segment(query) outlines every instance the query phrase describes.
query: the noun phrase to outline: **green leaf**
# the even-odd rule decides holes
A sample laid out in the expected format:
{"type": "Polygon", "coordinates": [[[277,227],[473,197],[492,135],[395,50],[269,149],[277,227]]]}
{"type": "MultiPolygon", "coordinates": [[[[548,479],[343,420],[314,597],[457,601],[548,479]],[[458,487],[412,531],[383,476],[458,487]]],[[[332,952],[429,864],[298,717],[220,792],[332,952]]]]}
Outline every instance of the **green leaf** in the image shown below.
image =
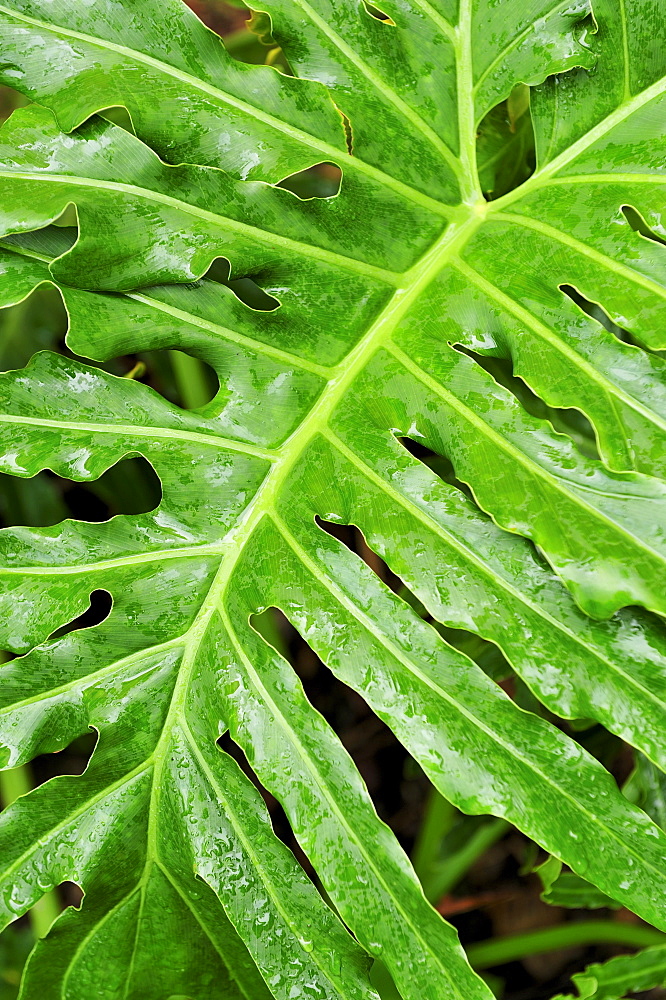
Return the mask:
{"type": "Polygon", "coordinates": [[[666,775],[642,754],[638,753],[635,756],[635,768],[623,790],[624,794],[632,801],[637,803],[662,829],[666,829],[666,775]]]}
{"type": "Polygon", "coordinates": [[[646,949],[630,956],[618,956],[603,964],[595,964],[588,966],[586,970],[573,976],[572,980],[578,990],[576,995],[559,996],[552,1000],[620,1000],[627,995],[666,985],[666,947],[659,946],[646,949]]]}
{"type": "MultiPolygon", "coordinates": [[[[661,928],[666,833],[623,797],[604,768],[558,728],[516,706],[476,663],[451,647],[316,520],[355,525],[437,622],[493,640],[545,705],[565,717],[596,719],[664,766],[665,637],[651,611],[664,612],[666,484],[657,479],[664,448],[664,360],[619,339],[560,290],[572,285],[643,345],[663,347],[664,249],[631,228],[626,203],[657,226],[663,110],[653,51],[627,92],[599,95],[594,125],[546,162],[539,108],[547,107],[552,130],[572,107],[536,102],[537,170],[520,187],[489,203],[482,198],[476,163],[478,123],[516,87],[597,62],[585,39],[586,5],[462,2],[459,12],[421,0],[386,3],[386,23],[352,0],[278,0],[270,7],[273,33],[300,79],[237,63],[177,0],[83,5],[72,0],[6,0],[0,7],[4,78],[42,104],[15,113],[2,131],[0,232],[6,302],[50,283],[60,288],[71,322],[69,347],[96,360],[159,348],[182,350],[212,365],[221,382],[214,400],[195,410],[180,410],[145,386],[45,352],[1,379],[2,471],[27,479],[45,468],[77,481],[92,481],[125,456],[145,456],[162,480],[163,500],[153,513],[41,529],[16,527],[1,534],[0,644],[25,655],[3,668],[1,735],[6,767],[62,747],[91,727],[101,735],[86,775],[48,782],[2,814],[2,897],[7,922],[63,878],[81,882],[87,894],[80,914],[67,912],[31,958],[23,993],[88,998],[102,971],[109,997],[210,996],[211,983],[231,997],[274,997],[372,997],[366,953],[382,959],[405,1000],[490,996],[466,962],[454,930],[429,907],[404,853],[377,815],[354,765],[286,662],[250,624],[253,613],[278,606],[321,658],[391,727],[443,795],[466,813],[503,816],[601,890],[661,928]],[[476,359],[501,356],[549,406],[579,409],[593,424],[602,461],[586,457],[489,375],[476,359]],[[215,742],[227,731],[278,800],[345,928],[273,833],[256,789],[215,742]],[[271,184],[325,159],[343,169],[339,195],[305,200],[271,184]],[[93,589],[109,590],[114,607],[104,624],[55,639],[52,634],[84,611],[93,589]],[[448,458],[479,506],[409,453],[405,438],[448,458]],[[251,279],[280,304],[273,312],[251,307],[233,292],[237,278],[251,279]],[[46,229],[73,204],[81,227],[76,241],[46,229]],[[93,113],[116,104],[129,109],[136,136],[93,113]],[[219,256],[232,265],[228,285],[201,278],[219,256]]],[[[609,56],[600,12],[599,64],[609,56]]],[[[585,96],[597,77],[576,75],[585,96]]]]}
{"type": "Polygon", "coordinates": [[[608,896],[601,892],[588,882],[571,872],[563,872],[561,863],[555,858],[551,857],[534,870],[541,880],[543,888],[540,898],[550,905],[578,909],[619,908],[619,904],[608,896]]]}

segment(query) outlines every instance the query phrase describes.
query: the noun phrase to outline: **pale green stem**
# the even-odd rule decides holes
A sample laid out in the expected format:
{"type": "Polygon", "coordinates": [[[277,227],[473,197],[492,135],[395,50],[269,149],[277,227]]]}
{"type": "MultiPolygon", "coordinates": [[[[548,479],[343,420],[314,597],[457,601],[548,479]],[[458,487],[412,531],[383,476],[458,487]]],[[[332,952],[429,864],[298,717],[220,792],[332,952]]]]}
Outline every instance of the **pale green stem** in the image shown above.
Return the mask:
{"type": "Polygon", "coordinates": [[[175,379],[182,403],[187,409],[195,409],[204,405],[209,401],[211,395],[208,382],[206,370],[202,362],[198,359],[180,351],[172,350],[170,354],[175,379]]]}
{"type": "Polygon", "coordinates": [[[502,819],[491,819],[472,834],[466,844],[450,856],[434,875],[426,893],[431,902],[436,902],[452,890],[461,880],[476,861],[510,829],[510,824],[502,819]]]}
{"type": "Polygon", "coordinates": [[[416,873],[424,887],[424,891],[429,895],[428,886],[433,868],[439,857],[442,840],[454,824],[457,814],[456,808],[441,795],[435,788],[431,788],[423,819],[412,854],[412,863],[416,873]]]}
{"type": "Polygon", "coordinates": [[[666,935],[651,927],[614,921],[596,921],[571,922],[558,926],[470,945],[466,949],[470,964],[478,970],[500,965],[532,955],[574,947],[601,944],[615,944],[627,947],[639,948],[666,944],[666,935]]]}

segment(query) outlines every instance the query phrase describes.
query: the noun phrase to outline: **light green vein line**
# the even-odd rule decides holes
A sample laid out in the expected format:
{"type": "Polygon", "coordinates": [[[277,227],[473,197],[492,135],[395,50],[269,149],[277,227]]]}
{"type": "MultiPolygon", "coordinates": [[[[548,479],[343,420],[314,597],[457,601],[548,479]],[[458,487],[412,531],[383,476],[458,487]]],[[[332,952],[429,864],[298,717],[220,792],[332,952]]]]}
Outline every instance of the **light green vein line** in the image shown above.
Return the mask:
{"type": "Polygon", "coordinates": [[[228,973],[230,978],[243,993],[247,1000],[254,1000],[254,998],[249,998],[244,986],[239,983],[230,967],[227,963],[225,951],[220,946],[217,936],[214,931],[208,928],[203,917],[196,910],[191,900],[175,879],[173,875],[159,859],[155,858],[154,863],[181,898],[206,936],[210,941],[213,947],[220,957],[228,973]]]}
{"type": "Polygon", "coordinates": [[[182,213],[202,220],[220,229],[222,235],[228,230],[288,253],[294,253],[302,257],[307,257],[394,285],[399,283],[399,277],[396,273],[312,244],[303,243],[212,212],[157,191],[121,182],[53,173],[34,173],[0,169],[0,177],[8,180],[39,184],[61,184],[69,188],[90,188],[103,193],[111,191],[163,205],[182,213]]]}
{"type": "Polygon", "coordinates": [[[625,279],[648,290],[662,298],[666,298],[666,289],[654,280],[578,240],[574,237],[564,233],[552,226],[531,217],[509,213],[495,213],[493,219],[499,221],[505,221],[537,232],[566,246],[625,279]]]}
{"type": "MultiPolygon", "coordinates": [[[[473,725],[513,757],[554,789],[567,800],[593,824],[598,825],[627,851],[652,870],[663,880],[663,871],[636,851],[630,842],[625,840],[613,829],[605,824],[601,818],[593,813],[566,789],[551,778],[546,771],[541,771],[534,762],[522,754],[496,731],[491,729],[480,718],[454,698],[432,678],[422,671],[414,661],[408,659],[401,649],[369,620],[365,614],[331,579],[321,564],[312,559],[292,534],[282,520],[279,526],[280,532],[297,557],[318,582],[322,582],[333,598],[346,608],[355,620],[382,644],[386,650],[414,676],[462,715],[473,725]]],[[[508,697],[497,688],[496,698],[508,697]]],[[[482,674],[481,669],[465,656],[469,663],[482,674]]],[[[522,711],[516,707],[517,712],[522,711]]]]}
{"type": "Polygon", "coordinates": [[[458,158],[433,129],[388,85],[387,81],[381,78],[350,45],[334,31],[326,21],[318,15],[305,0],[295,0],[296,4],[303,10],[306,15],[347,59],[361,72],[383,98],[387,99],[400,114],[420,132],[442,157],[459,179],[462,175],[462,166],[458,158]]]}
{"type": "Polygon", "coordinates": [[[463,166],[463,180],[461,186],[462,199],[469,204],[482,204],[485,213],[485,202],[481,191],[477,165],[477,142],[475,106],[473,88],[473,59],[472,44],[473,0],[460,0],[458,34],[456,69],[456,79],[458,126],[461,162],[463,166]]]}
{"type": "Polygon", "coordinates": [[[78,944],[73,953],[65,971],[62,982],[62,988],[60,992],[60,997],[66,997],[68,994],[68,985],[75,968],[77,960],[88,944],[98,933],[109,920],[120,910],[130,902],[140,889],[140,882],[128,893],[124,896],[93,925],[91,929],[78,944]]]}
{"type": "MultiPolygon", "coordinates": [[[[0,577],[7,575],[53,576],[66,575],[77,575],[81,573],[96,572],[110,569],[143,564],[211,555],[219,555],[225,548],[224,542],[186,546],[172,549],[160,549],[138,554],[121,556],[93,563],[85,563],[74,565],[20,566],[0,566],[0,577]]],[[[3,529],[3,534],[11,532],[12,528],[3,529]]],[[[117,515],[123,518],[127,515],[117,515]]]]}
{"type": "MultiPolygon", "coordinates": [[[[27,16],[0,5],[0,12],[18,20],[44,30],[81,41],[100,49],[105,49],[150,67],[160,73],[171,77],[184,85],[207,94],[241,111],[316,151],[325,157],[341,164],[346,169],[356,170],[363,173],[408,199],[425,207],[440,215],[448,216],[451,207],[426,195],[357,157],[350,157],[344,149],[325,142],[285,122],[182,70],[148,55],[113,42],[27,16]]],[[[276,72],[268,67],[253,67],[254,72],[276,72]]]]}
{"type": "MultiPolygon", "coordinates": [[[[580,646],[606,667],[640,692],[641,696],[651,700],[666,715],[666,705],[656,694],[645,687],[630,673],[623,670],[621,664],[607,658],[601,651],[590,645],[561,621],[554,617],[542,606],[532,601],[522,592],[513,586],[505,577],[490,569],[488,565],[459,539],[440,524],[431,512],[418,506],[413,499],[403,493],[369,467],[366,462],[346,445],[330,430],[324,435],[331,444],[369,480],[397,503],[410,515],[422,523],[427,531],[432,532],[474,566],[487,578],[551,627],[561,633],[580,646]]],[[[499,643],[504,648],[500,637],[496,634],[484,637],[499,643]]],[[[520,662],[516,668],[521,673],[520,662]]]]}
{"type": "MultiPolygon", "coordinates": [[[[500,450],[507,453],[532,476],[543,480],[568,500],[587,511],[595,518],[610,525],[614,530],[628,538],[635,546],[648,554],[651,559],[657,558],[666,561],[664,553],[654,550],[641,538],[633,534],[627,526],[619,523],[581,497],[571,491],[568,481],[544,469],[483,420],[479,415],[425,371],[396,345],[391,345],[388,349],[399,362],[421,382],[478,430],[480,434],[492,440],[500,450]]],[[[585,489],[584,485],[574,482],[574,488],[585,489]]]]}
{"type": "MultiPolygon", "coordinates": [[[[233,827],[256,871],[259,879],[263,884],[289,930],[298,938],[300,934],[298,929],[294,927],[293,922],[284,908],[281,904],[281,895],[276,890],[271,880],[266,865],[262,866],[253,846],[235,812],[232,808],[228,799],[196,742],[186,721],[182,719],[180,727],[201,770],[225,808],[225,814],[233,827]]],[[[320,970],[322,975],[327,981],[332,982],[331,977],[319,960],[316,950],[309,954],[309,958],[320,970]]]]}
{"type": "MultiPolygon", "coordinates": [[[[138,664],[172,648],[182,645],[185,637],[180,636],[158,645],[147,647],[81,677],[77,677],[72,680],[58,686],[0,708],[0,715],[8,714],[22,708],[42,702],[80,687],[85,688],[92,686],[105,677],[120,672],[126,667],[138,664]]],[[[158,662],[148,669],[158,670],[163,666],[163,662],[158,662]]],[[[0,667],[0,678],[2,678],[2,667],[0,667]]]]}
{"type": "Polygon", "coordinates": [[[432,21],[435,26],[451,41],[455,43],[459,37],[455,27],[426,0],[413,0],[414,4],[424,12],[432,21]]]}
{"type": "MultiPolygon", "coordinates": [[[[431,954],[436,964],[446,976],[452,988],[460,995],[459,989],[451,978],[445,963],[425,937],[412,916],[406,911],[381,872],[364,842],[358,837],[337,801],[329,784],[322,776],[311,754],[306,750],[293,727],[267,689],[249,658],[245,653],[221,601],[218,612],[231,641],[243,663],[252,683],[260,698],[280,724],[297,751],[300,759],[303,763],[328,804],[329,808],[352,843],[356,845],[367,865],[379,884],[389,897],[400,915],[425,950],[431,954]]],[[[274,514],[273,519],[281,535],[286,531],[285,540],[289,543],[290,534],[281,519],[274,514]]],[[[411,881],[411,889],[415,890],[418,898],[422,898],[422,890],[415,876],[411,881]]]]}
{"type": "Polygon", "coordinates": [[[512,298],[504,293],[465,262],[459,259],[451,262],[453,266],[501,307],[505,309],[522,322],[555,351],[567,358],[571,363],[583,371],[588,378],[599,385],[604,394],[614,395],[649,422],[666,432],[666,421],[608,378],[607,376],[555,334],[550,328],[512,298]]]}
{"type": "Polygon", "coordinates": [[[329,377],[331,369],[287,352],[268,344],[243,335],[227,327],[199,317],[192,313],[167,304],[147,294],[136,292],[123,293],[126,298],[145,304],[154,309],[162,312],[191,325],[207,331],[214,335],[238,344],[257,352],[285,363],[324,377],[329,377]]]}
{"type": "Polygon", "coordinates": [[[540,187],[552,176],[594,145],[598,140],[602,139],[615,127],[640,110],[653,100],[661,96],[666,89],[666,76],[630,99],[589,130],[586,134],[576,141],[544,167],[536,171],[530,178],[517,188],[489,204],[489,216],[497,212],[502,212],[506,206],[527,196],[535,189],[540,187]]]}
{"type": "Polygon", "coordinates": [[[538,189],[554,186],[568,186],[574,184],[654,184],[658,185],[666,183],[666,173],[641,173],[620,172],[616,173],[580,174],[569,175],[562,177],[552,177],[545,179],[538,189]]]}
{"type": "Polygon", "coordinates": [[[52,428],[57,430],[86,431],[92,433],[119,435],[156,440],[164,439],[168,441],[181,440],[241,453],[271,461],[275,460],[276,452],[251,445],[241,441],[224,438],[213,433],[207,434],[182,430],[177,428],[141,427],[134,425],[112,424],[63,421],[37,417],[31,417],[8,414],[0,414],[0,423],[52,428]]]}
{"type": "Polygon", "coordinates": [[[18,871],[20,867],[30,856],[41,848],[48,846],[49,841],[56,835],[60,833],[92,807],[96,805],[102,800],[109,797],[121,788],[129,785],[148,771],[152,764],[152,755],[126,774],[87,799],[68,814],[66,818],[59,822],[49,829],[46,839],[42,837],[32,843],[25,852],[1,872],[3,880],[7,879],[18,871]]]}

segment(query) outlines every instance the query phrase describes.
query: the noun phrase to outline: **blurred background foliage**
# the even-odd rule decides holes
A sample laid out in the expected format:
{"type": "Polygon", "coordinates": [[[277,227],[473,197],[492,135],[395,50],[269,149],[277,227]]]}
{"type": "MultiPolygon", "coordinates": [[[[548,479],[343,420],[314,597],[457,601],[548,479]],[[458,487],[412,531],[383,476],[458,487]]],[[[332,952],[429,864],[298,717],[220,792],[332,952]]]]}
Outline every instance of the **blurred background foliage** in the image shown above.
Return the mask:
{"type": "MultiPolygon", "coordinates": [[[[362,698],[335,679],[279,611],[272,609],[254,617],[255,627],[293,664],[313,704],[332,724],[363,775],[377,809],[409,853],[429,899],[457,929],[474,965],[483,973],[497,996],[510,1000],[540,1000],[571,989],[571,976],[591,963],[665,938],[563,867],[506,822],[489,817],[465,817],[431,788],[421,771],[385,725],[368,708],[362,698]]],[[[46,471],[29,480],[0,475],[0,525],[52,525],[68,517],[91,522],[154,509],[161,499],[160,483],[150,464],[139,457],[121,461],[94,483],[77,484],[46,471]]],[[[573,736],[605,764],[627,795],[666,826],[666,779],[650,763],[599,726],[582,720],[569,724],[549,714],[515,675],[494,643],[432,622],[445,639],[475,660],[524,709],[538,713],[573,736]]],[[[478,165],[483,191],[489,199],[503,195],[529,177],[536,165],[528,86],[521,85],[483,120],[478,131],[478,165]]],[[[58,291],[43,287],[22,303],[0,312],[0,372],[25,366],[35,352],[46,349],[72,356],[65,344],[67,317],[58,291]]],[[[118,358],[103,366],[117,376],[139,379],[177,405],[193,409],[208,402],[217,391],[217,377],[206,364],[179,351],[156,351],[118,358]]],[[[289,73],[289,64],[271,36],[268,16],[222,0],[187,0],[196,14],[221,36],[234,58],[289,73]]],[[[18,996],[21,970],[36,937],[44,934],[63,907],[81,905],[80,888],[67,883],[45,897],[31,913],[0,934],[0,998],[12,1000],[18,996]]],[[[508,387],[528,410],[570,436],[585,454],[597,455],[591,425],[578,410],[552,410],[513,374],[509,357],[475,356],[497,381],[508,387]]],[[[40,757],[30,767],[4,773],[0,787],[2,805],[57,774],[81,774],[96,742],[92,733],[59,753],[40,757]]],[[[280,183],[301,198],[336,196],[342,172],[334,164],[319,164],[280,183]]],[[[357,529],[324,525],[364,559],[428,621],[427,613],[367,546],[357,529]]],[[[207,276],[229,285],[242,300],[258,310],[279,306],[250,279],[229,278],[229,263],[219,259],[207,276]]],[[[276,829],[316,883],[316,877],[295,840],[280,805],[262,788],[276,829]]],[[[108,593],[94,591],[88,611],[56,634],[100,624],[111,608],[108,593]]],[[[446,480],[466,492],[446,461],[421,449],[417,454],[446,480]]],[[[399,994],[378,962],[372,973],[383,1000],[399,1000],[399,994]]],[[[25,102],[17,93],[0,87],[0,121],[25,102]]],[[[57,223],[59,240],[75,238],[76,217],[72,210],[57,223]]],[[[110,109],[107,116],[123,127],[131,127],[123,109],[110,109]]],[[[610,322],[595,304],[578,302],[601,322],[610,322]]],[[[651,990],[643,998],[666,998],[666,990],[651,990]]],[[[371,15],[386,18],[379,9],[368,7],[371,15]]],[[[0,651],[0,663],[11,658],[0,651]]]]}

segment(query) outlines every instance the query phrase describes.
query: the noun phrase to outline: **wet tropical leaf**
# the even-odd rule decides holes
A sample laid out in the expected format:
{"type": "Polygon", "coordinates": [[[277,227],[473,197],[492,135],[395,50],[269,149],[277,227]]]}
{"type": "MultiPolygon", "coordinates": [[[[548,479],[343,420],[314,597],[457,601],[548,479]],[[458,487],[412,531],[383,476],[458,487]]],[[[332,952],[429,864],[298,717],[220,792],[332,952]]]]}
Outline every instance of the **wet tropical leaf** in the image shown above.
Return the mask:
{"type": "Polygon", "coordinates": [[[644,950],[632,956],[618,956],[603,964],[590,965],[584,972],[572,976],[573,982],[577,989],[577,995],[559,996],[553,1000],[620,1000],[628,995],[651,989],[666,984],[666,947],[660,946],[644,950]]]}
{"type": "Polygon", "coordinates": [[[70,314],[69,348],[96,361],[149,350],[176,349],[208,362],[220,380],[215,398],[194,410],[180,409],[144,385],[48,352],[0,378],[3,473],[28,479],[44,469],[89,483],[130,455],[148,459],[160,478],[163,498],[154,511],[91,524],[69,520],[49,528],[13,527],[1,533],[0,645],[22,655],[2,669],[0,732],[5,767],[63,747],[92,727],[100,739],[85,776],[55,779],[14,804],[0,820],[3,920],[11,921],[60,880],[78,881],[87,892],[81,912],[66,912],[29,961],[23,997],[142,997],[238,998],[372,998],[368,956],[381,959],[405,1000],[490,997],[467,963],[454,930],[428,905],[403,850],[378,817],[355,766],[283,657],[251,624],[255,613],[277,606],[322,660],[390,726],[443,795],[466,813],[503,816],[594,886],[662,929],[666,833],[622,794],[601,764],[558,728],[518,707],[476,663],[444,641],[413,607],[417,601],[436,622],[491,640],[548,709],[568,719],[596,719],[662,768],[666,759],[666,639],[657,613],[666,612],[663,358],[665,274],[660,234],[665,47],[646,46],[645,24],[658,28],[648,0],[597,6],[598,35],[585,5],[503,3],[391,0],[377,9],[349,0],[274,0],[271,31],[295,75],[236,62],[179,0],[76,3],[72,0],[5,0],[0,5],[2,78],[38,103],[14,113],[0,134],[0,302],[8,306],[55,286],[70,314]],[[502,100],[518,122],[518,84],[532,86],[537,169],[518,187],[489,202],[482,195],[476,158],[478,125],[502,100]],[[503,359],[548,407],[579,411],[591,422],[600,458],[584,454],[487,371],[487,357],[503,359]],[[275,836],[257,789],[217,741],[227,733],[281,805],[334,910],[275,836]],[[411,593],[404,601],[333,535],[337,525],[353,524],[411,593]],[[283,179],[322,163],[342,171],[341,191],[333,197],[298,198],[283,179]],[[53,636],[85,610],[95,590],[108,591],[114,606],[102,625],[53,636]],[[114,105],[127,108],[135,134],[95,113],[114,105]],[[49,225],[76,206],[79,238],[49,225]],[[421,459],[434,454],[452,463],[449,483],[421,459]],[[204,276],[219,257],[231,265],[221,282],[204,276]]]}

